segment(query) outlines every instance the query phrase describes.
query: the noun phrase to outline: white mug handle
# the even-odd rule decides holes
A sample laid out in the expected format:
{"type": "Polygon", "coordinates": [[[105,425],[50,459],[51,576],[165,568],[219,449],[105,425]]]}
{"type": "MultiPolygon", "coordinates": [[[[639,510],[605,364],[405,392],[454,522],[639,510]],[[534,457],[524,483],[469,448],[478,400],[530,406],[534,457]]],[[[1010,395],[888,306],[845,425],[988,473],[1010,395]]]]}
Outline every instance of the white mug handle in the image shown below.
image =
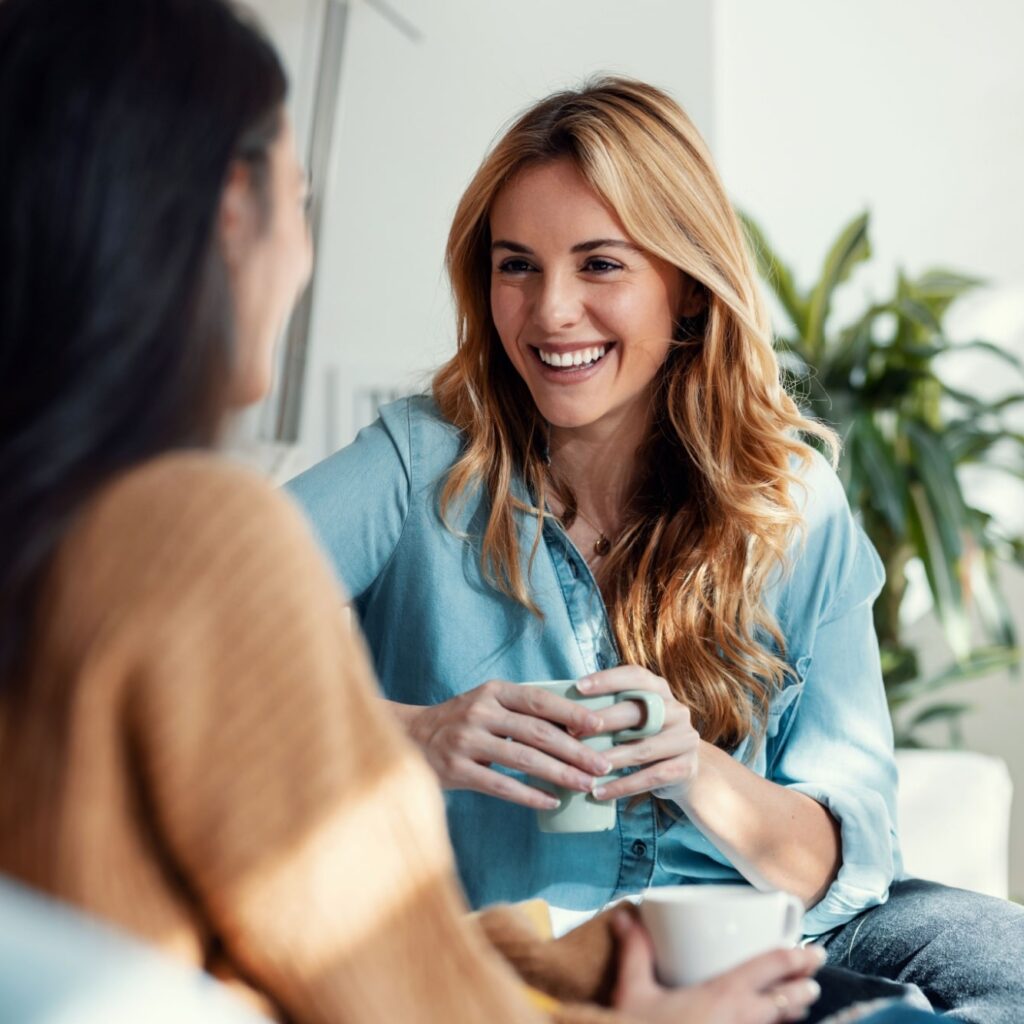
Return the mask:
{"type": "Polygon", "coordinates": [[[784,947],[796,946],[803,934],[802,926],[805,913],[805,907],[802,900],[794,895],[787,893],[781,893],[785,901],[785,908],[783,924],[783,933],[781,943],[784,947]]]}

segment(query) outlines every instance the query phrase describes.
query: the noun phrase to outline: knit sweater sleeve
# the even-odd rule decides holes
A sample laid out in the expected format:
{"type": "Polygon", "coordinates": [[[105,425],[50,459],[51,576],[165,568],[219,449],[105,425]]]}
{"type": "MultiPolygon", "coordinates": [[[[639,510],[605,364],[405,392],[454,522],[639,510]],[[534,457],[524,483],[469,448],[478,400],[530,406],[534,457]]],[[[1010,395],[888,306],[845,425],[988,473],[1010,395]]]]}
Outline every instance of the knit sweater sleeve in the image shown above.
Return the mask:
{"type": "MultiPolygon", "coordinates": [[[[142,778],[142,799],[172,871],[190,891],[213,936],[251,983],[268,994],[296,1024],[358,1024],[371,1021],[530,1022],[540,1019],[515,978],[468,919],[456,886],[440,794],[428,767],[382,711],[362,644],[345,628],[340,613],[342,599],[301,518],[287,500],[250,475],[206,459],[177,457],[136,476],[98,516],[94,531],[121,540],[117,565],[132,565],[130,623],[120,631],[132,680],[125,709],[129,743],[142,778]]],[[[125,593],[111,568],[106,586],[125,593]]]]}

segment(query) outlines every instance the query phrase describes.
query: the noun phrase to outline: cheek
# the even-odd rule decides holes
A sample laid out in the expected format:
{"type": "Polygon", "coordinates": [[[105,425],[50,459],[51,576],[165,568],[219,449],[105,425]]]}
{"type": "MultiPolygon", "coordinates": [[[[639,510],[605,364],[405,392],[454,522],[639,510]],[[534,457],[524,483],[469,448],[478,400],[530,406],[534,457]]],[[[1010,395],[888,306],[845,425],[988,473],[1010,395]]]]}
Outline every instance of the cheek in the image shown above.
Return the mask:
{"type": "Polygon", "coordinates": [[[312,272],[313,254],[311,236],[304,217],[300,215],[289,225],[289,229],[280,247],[282,258],[287,261],[287,268],[282,268],[285,272],[281,275],[284,281],[293,282],[292,301],[297,293],[308,281],[312,272]]]}
{"type": "Polygon", "coordinates": [[[603,308],[604,315],[614,322],[620,330],[630,333],[641,340],[667,340],[672,334],[673,316],[667,297],[662,293],[630,288],[618,290],[608,296],[603,308]]]}
{"type": "Polygon", "coordinates": [[[525,313],[525,297],[520,290],[497,283],[491,287],[491,315],[502,342],[511,357],[515,358],[516,341],[521,331],[525,313]]]}

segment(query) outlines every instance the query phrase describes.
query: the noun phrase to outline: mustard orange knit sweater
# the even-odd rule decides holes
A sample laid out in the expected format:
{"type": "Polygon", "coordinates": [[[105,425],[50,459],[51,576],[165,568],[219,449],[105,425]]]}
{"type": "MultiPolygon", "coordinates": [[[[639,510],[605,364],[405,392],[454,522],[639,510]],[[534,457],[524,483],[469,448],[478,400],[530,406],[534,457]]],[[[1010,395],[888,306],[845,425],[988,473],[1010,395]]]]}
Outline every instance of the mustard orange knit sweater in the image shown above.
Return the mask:
{"type": "MultiPolygon", "coordinates": [[[[366,1022],[530,1022],[540,1019],[513,973],[487,944],[481,928],[468,918],[456,885],[439,789],[428,767],[384,712],[376,696],[366,654],[342,623],[340,595],[298,512],[258,478],[207,454],[177,454],[154,460],[109,484],[80,515],[59,548],[44,588],[26,678],[9,681],[0,695],[0,870],[120,925],[181,958],[241,984],[298,1024],[362,1024],[366,1022]]],[[[620,1020],[605,1010],[563,1008],[558,1020],[620,1020]]]]}

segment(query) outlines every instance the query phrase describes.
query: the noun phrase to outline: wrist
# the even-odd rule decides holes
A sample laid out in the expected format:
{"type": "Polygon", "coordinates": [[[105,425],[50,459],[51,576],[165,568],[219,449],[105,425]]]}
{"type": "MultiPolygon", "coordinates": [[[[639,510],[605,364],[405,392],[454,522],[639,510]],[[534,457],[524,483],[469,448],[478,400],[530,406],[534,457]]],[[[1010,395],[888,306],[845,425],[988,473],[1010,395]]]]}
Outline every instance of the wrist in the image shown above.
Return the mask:
{"type": "Polygon", "coordinates": [[[690,778],[665,789],[659,789],[656,795],[662,798],[672,800],[690,818],[696,817],[705,799],[704,793],[714,787],[714,756],[721,753],[717,748],[703,740],[699,740],[697,766],[690,778]]]}
{"type": "Polygon", "coordinates": [[[399,724],[405,733],[412,738],[416,723],[426,708],[418,705],[409,705],[397,702],[385,700],[384,702],[392,716],[399,724]]]}

